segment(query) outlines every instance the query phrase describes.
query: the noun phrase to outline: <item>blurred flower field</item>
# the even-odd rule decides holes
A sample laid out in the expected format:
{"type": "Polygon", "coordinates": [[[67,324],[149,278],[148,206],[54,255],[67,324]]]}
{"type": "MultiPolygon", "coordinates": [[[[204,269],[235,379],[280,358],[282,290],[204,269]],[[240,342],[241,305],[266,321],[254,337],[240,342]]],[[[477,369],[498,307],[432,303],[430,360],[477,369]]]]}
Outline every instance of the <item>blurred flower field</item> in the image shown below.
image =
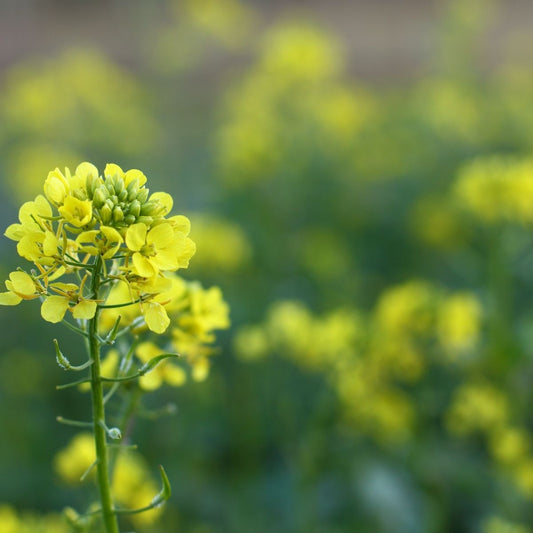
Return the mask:
{"type": "MultiPolygon", "coordinates": [[[[114,160],[124,168],[143,168],[156,189],[169,190],[178,211],[188,216],[197,251],[177,288],[189,315],[171,323],[173,338],[191,364],[190,372],[168,361],[140,380],[141,389],[155,391],[142,405],[144,416],[130,429],[137,448],[119,458],[114,486],[116,500],[127,506],[145,505],[158,488],[158,462],[164,463],[174,491],[166,506],[125,522],[124,528],[142,533],[351,533],[444,532],[525,533],[533,530],[533,194],[533,69],[507,59],[488,67],[479,60],[480,46],[507,6],[496,0],[446,0],[432,31],[433,52],[419,75],[379,84],[354,76],[347,42],[313,12],[288,9],[269,17],[261,3],[230,0],[170,0],[157,4],[166,17],[137,38],[140,52],[134,65],[119,61],[95,42],[19,58],[0,72],[0,170],[3,232],[17,217],[18,205],[37,196],[49,171],[89,160],[101,167],[114,160]]],[[[55,391],[65,377],[56,364],[52,340],[59,330],[66,348],[76,346],[72,333],[41,321],[37,304],[1,309],[0,402],[0,531],[7,533],[63,533],[71,530],[61,510],[87,500],[95,490],[91,478],[79,479],[95,459],[89,435],[56,424],[55,416],[89,419],[90,405],[77,390],[55,391]]],[[[2,280],[17,266],[13,243],[2,238],[2,280]]],[[[161,352],[155,345],[144,342],[135,353],[142,363],[161,352]]],[[[118,357],[111,349],[104,362],[109,373],[118,366],[118,357]]],[[[118,313],[111,309],[102,317],[110,329],[118,313]]]]}

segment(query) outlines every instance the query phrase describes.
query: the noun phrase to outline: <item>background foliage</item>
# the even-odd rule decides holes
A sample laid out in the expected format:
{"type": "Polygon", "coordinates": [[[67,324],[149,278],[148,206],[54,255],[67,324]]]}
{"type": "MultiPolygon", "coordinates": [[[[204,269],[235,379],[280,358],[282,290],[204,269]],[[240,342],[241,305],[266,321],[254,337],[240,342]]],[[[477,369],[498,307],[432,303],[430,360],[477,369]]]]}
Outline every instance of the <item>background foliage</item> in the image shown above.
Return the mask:
{"type": "MultiPolygon", "coordinates": [[[[39,192],[48,170],[89,160],[101,168],[109,161],[146,171],[156,188],[172,193],[177,210],[190,216],[198,252],[184,276],[221,286],[232,309],[232,330],[220,334],[222,347],[207,381],[159,391],[149,408],[176,402],[178,414],[157,421],[139,420],[133,432],[144,458],[136,458],[144,489],[151,487],[161,461],[173,482],[173,498],[156,523],[134,524],[138,531],[327,533],[448,531],[525,532],[532,522],[533,470],[531,399],[533,317],[530,304],[533,289],[531,235],[533,216],[533,71],[511,53],[521,41],[519,31],[500,34],[498,51],[486,44],[516,6],[511,2],[468,0],[437,3],[430,32],[419,36],[428,54],[416,69],[375,78],[355,75],[358,65],[351,40],[340,29],[344,11],[334,3],[328,8],[339,17],[325,25],[319,8],[274,7],[234,0],[186,0],[145,3],[100,2],[96,15],[119,16],[118,43],[135,51],[122,61],[118,51],[95,36],[14,58],[0,71],[0,164],[3,228],[16,219],[16,206],[39,192]]],[[[0,523],[3,532],[63,532],[59,510],[93,490],[86,482],[74,490],[64,470],[74,472],[83,448],[76,448],[72,430],[55,424],[55,415],[82,419],[90,403],[80,404],[77,392],[54,391],[65,376],[55,364],[51,339],[61,335],[77,346],[70,333],[40,322],[38,306],[1,310],[0,372],[0,523]]],[[[1,242],[3,278],[17,262],[11,242],[1,242]]],[[[58,17],[68,9],[63,2],[46,2],[58,17]]],[[[354,2],[352,16],[365,15],[365,2],[354,2]]],[[[392,4],[383,2],[380,17],[391,17],[392,4]]],[[[386,47],[394,50],[394,37],[382,37],[386,47]]],[[[34,17],[30,1],[23,16],[34,17]]]]}

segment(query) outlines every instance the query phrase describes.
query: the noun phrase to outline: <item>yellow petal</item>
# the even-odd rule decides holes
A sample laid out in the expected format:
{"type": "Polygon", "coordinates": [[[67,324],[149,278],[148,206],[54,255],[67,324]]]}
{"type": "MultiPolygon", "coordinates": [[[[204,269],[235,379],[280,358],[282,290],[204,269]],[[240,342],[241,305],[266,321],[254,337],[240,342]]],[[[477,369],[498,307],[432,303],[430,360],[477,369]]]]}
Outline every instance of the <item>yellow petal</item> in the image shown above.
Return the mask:
{"type": "Polygon", "coordinates": [[[29,233],[22,238],[17,245],[17,251],[20,256],[31,261],[37,261],[40,257],[42,255],[38,245],[38,243],[43,241],[45,236],[41,233],[29,233]]]}
{"type": "Polygon", "coordinates": [[[4,234],[7,238],[12,239],[10,240],[18,241],[24,236],[26,232],[24,230],[23,226],[20,224],[11,224],[6,230],[4,234]]]}
{"type": "Polygon", "coordinates": [[[123,240],[120,234],[115,228],[108,226],[101,226],[100,231],[101,229],[101,231],[105,237],[108,243],[114,244],[115,243],[119,243],[119,244],[123,242],[123,240]]]}
{"type": "Polygon", "coordinates": [[[74,319],[85,319],[87,320],[93,318],[96,312],[97,307],[97,303],[93,301],[83,300],[73,307],[72,311],[74,319]]]}
{"type": "Polygon", "coordinates": [[[196,250],[196,245],[190,238],[186,238],[184,245],[179,256],[179,262],[181,268],[188,268],[190,259],[194,256],[196,250]]]}
{"type": "Polygon", "coordinates": [[[54,233],[50,231],[46,231],[42,246],[43,254],[50,257],[58,254],[58,242],[57,238],[54,233]]]}
{"type": "Polygon", "coordinates": [[[25,272],[17,271],[11,273],[9,277],[12,283],[13,291],[22,295],[33,295],[35,292],[35,285],[33,280],[30,275],[25,272]]]}
{"type": "Polygon", "coordinates": [[[89,223],[92,217],[92,202],[89,200],[81,200],[73,196],[65,197],[63,205],[58,208],[60,215],[65,218],[66,221],[76,227],[81,227],[89,223]]]}
{"type": "Polygon", "coordinates": [[[104,175],[107,179],[107,177],[112,177],[116,176],[122,178],[124,178],[124,173],[122,169],[118,165],[110,163],[108,163],[105,168],[104,171],[104,175]]]}
{"type": "Polygon", "coordinates": [[[18,305],[22,300],[22,298],[15,294],[9,291],[8,292],[4,292],[0,293],[0,305],[5,305],[9,306],[18,305]]]}
{"type": "Polygon", "coordinates": [[[130,226],[127,231],[125,239],[127,247],[132,251],[139,252],[146,242],[147,226],[143,223],[138,223],[130,226]]]}
{"type": "Polygon", "coordinates": [[[150,230],[147,235],[146,240],[147,244],[154,244],[156,250],[160,250],[169,247],[174,243],[175,239],[174,233],[171,226],[166,223],[161,223],[150,230]]]}
{"type": "Polygon", "coordinates": [[[169,362],[163,367],[163,373],[165,380],[169,385],[177,387],[181,386],[186,383],[187,377],[186,373],[183,368],[180,367],[169,362]]]}
{"type": "Polygon", "coordinates": [[[171,224],[175,231],[188,235],[190,231],[191,224],[189,219],[183,215],[176,215],[166,220],[171,224]]]}
{"type": "Polygon", "coordinates": [[[69,192],[69,185],[67,180],[58,168],[53,171],[49,172],[44,184],[44,191],[48,199],[53,203],[57,205],[62,204],[65,197],[69,192]]]}
{"type": "Polygon", "coordinates": [[[177,254],[175,249],[170,248],[158,252],[151,260],[156,267],[161,270],[168,270],[173,271],[178,269],[180,265],[177,254]]]}
{"type": "Polygon", "coordinates": [[[165,308],[161,305],[157,303],[153,302],[148,302],[143,304],[144,308],[144,315],[146,323],[149,329],[154,332],[160,334],[164,332],[170,324],[170,320],[166,312],[165,308]]]}
{"type": "Polygon", "coordinates": [[[171,195],[167,193],[163,192],[156,192],[150,196],[149,201],[156,202],[161,206],[161,212],[158,214],[163,216],[167,214],[172,210],[173,204],[173,199],[171,195]]]}
{"type": "Polygon", "coordinates": [[[146,258],[139,253],[134,253],[132,258],[135,269],[138,274],[143,277],[150,278],[158,274],[158,272],[155,266],[146,258]]]}
{"type": "Polygon", "coordinates": [[[66,298],[59,296],[49,296],[43,303],[41,307],[41,315],[43,319],[49,322],[54,323],[58,323],[63,319],[68,307],[69,302],[66,298]]]}
{"type": "Polygon", "coordinates": [[[92,164],[88,162],[81,162],[76,169],[75,174],[81,177],[86,181],[90,176],[94,179],[98,178],[98,171],[96,167],[92,164]]]}
{"type": "Polygon", "coordinates": [[[125,173],[124,178],[126,188],[134,179],[137,179],[138,186],[140,187],[146,183],[147,179],[143,172],[137,169],[130,169],[125,173]]]}

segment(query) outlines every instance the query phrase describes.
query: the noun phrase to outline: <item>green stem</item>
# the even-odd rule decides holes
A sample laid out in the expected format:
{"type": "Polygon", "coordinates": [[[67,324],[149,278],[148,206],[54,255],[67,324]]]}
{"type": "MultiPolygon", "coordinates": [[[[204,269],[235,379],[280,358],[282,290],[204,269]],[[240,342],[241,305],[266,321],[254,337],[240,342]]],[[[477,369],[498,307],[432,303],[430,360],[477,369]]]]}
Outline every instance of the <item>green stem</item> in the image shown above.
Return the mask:
{"type": "MultiPolygon", "coordinates": [[[[97,467],[97,478],[100,494],[101,510],[106,533],[119,533],[118,522],[114,511],[111,493],[108,464],[108,454],[105,428],[105,415],[103,397],[103,389],[101,377],[100,346],[97,327],[99,312],[98,307],[95,316],[89,321],[88,342],[89,357],[93,362],[90,368],[93,416],[93,428],[95,444],[97,467]]],[[[91,283],[92,297],[97,300],[100,286],[100,276],[102,269],[102,260],[99,255],[95,263],[91,283]]]]}

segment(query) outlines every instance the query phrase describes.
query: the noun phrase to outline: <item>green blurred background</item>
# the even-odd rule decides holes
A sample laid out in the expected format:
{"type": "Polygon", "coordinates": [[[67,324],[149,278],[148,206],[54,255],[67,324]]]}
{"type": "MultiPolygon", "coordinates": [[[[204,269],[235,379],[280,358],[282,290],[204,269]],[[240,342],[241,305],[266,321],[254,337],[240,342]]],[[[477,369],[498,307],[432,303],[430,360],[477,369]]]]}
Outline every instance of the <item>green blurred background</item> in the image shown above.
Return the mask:
{"type": "MultiPolygon", "coordinates": [[[[198,251],[184,277],[220,286],[231,307],[232,329],[219,334],[220,351],[207,381],[162,391],[145,399],[149,407],[176,401],[179,414],[154,421],[138,420],[133,435],[156,480],[158,463],[164,464],[173,485],[173,497],[157,523],[135,525],[138,532],[237,533],[454,532],[525,533],[533,522],[532,390],[533,366],[533,249],[530,242],[533,219],[533,71],[531,62],[533,5],[527,0],[375,1],[328,2],[209,0],[108,1],[22,0],[0,3],[0,222],[3,228],[16,220],[18,206],[38,194],[49,170],[89,160],[101,169],[108,162],[145,171],[154,190],[166,190],[175,197],[175,211],[190,216],[198,251]]],[[[54,517],[66,505],[83,506],[92,487],[67,485],[54,468],[54,457],[74,436],[72,429],[55,424],[55,415],[86,419],[90,402],[76,391],[54,390],[66,377],[55,363],[51,339],[61,336],[73,352],[78,342],[67,330],[41,322],[37,305],[0,309],[0,530],[9,532],[60,532],[54,517]]],[[[19,264],[13,242],[0,241],[2,279],[19,264]]]]}

